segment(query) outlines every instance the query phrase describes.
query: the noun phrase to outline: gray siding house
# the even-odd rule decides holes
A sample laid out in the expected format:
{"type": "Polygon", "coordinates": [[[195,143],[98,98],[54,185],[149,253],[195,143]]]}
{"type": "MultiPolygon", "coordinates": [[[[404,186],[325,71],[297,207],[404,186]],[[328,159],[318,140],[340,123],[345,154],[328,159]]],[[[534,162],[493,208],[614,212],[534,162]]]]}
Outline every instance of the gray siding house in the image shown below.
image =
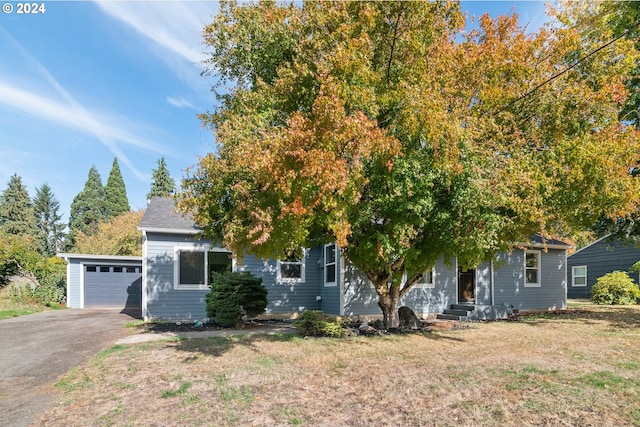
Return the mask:
{"type": "Polygon", "coordinates": [[[625,244],[608,236],[606,236],[569,255],[567,259],[568,269],[568,298],[590,298],[592,288],[598,278],[614,271],[625,271],[639,284],[639,274],[628,272],[632,265],[640,260],[640,249],[633,244],[625,244]]]}
{"type": "MultiPolygon", "coordinates": [[[[334,243],[307,249],[302,260],[263,260],[250,255],[239,258],[214,242],[199,238],[199,230],[191,219],[176,212],[173,199],[153,197],[150,201],[138,228],[142,233],[143,242],[141,299],[142,315],[145,320],[198,320],[206,317],[205,302],[211,271],[248,271],[261,278],[268,291],[268,316],[293,316],[305,310],[321,310],[330,314],[348,316],[378,316],[382,314],[377,304],[378,298],[369,280],[343,257],[334,243]]],[[[530,243],[507,253],[498,254],[491,262],[486,262],[471,270],[461,270],[454,261],[448,264],[441,258],[430,273],[406,295],[400,304],[410,306],[418,315],[430,316],[450,310],[453,305],[464,303],[469,309],[468,318],[489,318],[504,317],[512,309],[554,309],[566,307],[567,289],[566,250],[571,247],[562,241],[534,238],[530,243]]]]}

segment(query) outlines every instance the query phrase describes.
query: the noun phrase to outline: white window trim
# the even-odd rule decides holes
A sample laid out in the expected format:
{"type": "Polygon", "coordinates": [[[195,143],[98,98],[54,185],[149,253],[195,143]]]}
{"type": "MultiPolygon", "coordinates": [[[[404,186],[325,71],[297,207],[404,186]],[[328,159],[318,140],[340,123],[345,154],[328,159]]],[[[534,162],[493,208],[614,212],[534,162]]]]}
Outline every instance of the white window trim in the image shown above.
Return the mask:
{"type": "Polygon", "coordinates": [[[572,287],[586,287],[587,285],[587,279],[588,269],[586,265],[581,265],[579,266],[573,266],[572,269],[572,287]],[[575,281],[576,276],[575,272],[577,268],[584,268],[585,270],[585,274],[583,275],[578,275],[578,277],[584,277],[585,284],[576,284],[575,281]]]}
{"type": "Polygon", "coordinates": [[[284,283],[305,283],[305,277],[306,251],[304,251],[304,255],[300,260],[296,261],[285,261],[277,260],[277,282],[284,283]],[[301,278],[283,278],[281,275],[281,263],[290,264],[301,264],[301,278]]]}
{"type": "Polygon", "coordinates": [[[420,281],[416,282],[414,286],[417,288],[429,289],[433,289],[435,288],[435,284],[436,276],[435,267],[432,267],[431,272],[432,281],[430,283],[428,282],[423,282],[423,281],[427,275],[423,276],[423,277],[420,281]]]}
{"type": "Polygon", "coordinates": [[[524,287],[541,287],[541,250],[525,250],[524,263],[523,261],[524,267],[524,287]],[[526,254],[535,254],[536,258],[537,282],[535,283],[531,283],[527,282],[527,275],[526,273],[527,269],[526,262],[526,254]]]}
{"type": "Polygon", "coordinates": [[[325,244],[323,248],[323,256],[324,264],[323,273],[324,287],[333,287],[337,286],[338,270],[337,272],[338,260],[338,255],[339,253],[337,245],[334,243],[329,244],[325,244]],[[334,276],[336,280],[329,282],[326,281],[326,271],[328,266],[332,265],[333,264],[335,273],[334,276]],[[331,247],[329,246],[333,246],[335,251],[334,256],[334,262],[332,263],[327,263],[326,254],[327,247],[331,247]]]}
{"type": "MultiPolygon", "coordinates": [[[[208,257],[205,255],[209,252],[222,252],[229,253],[231,252],[223,248],[216,247],[212,247],[208,244],[183,244],[174,246],[174,252],[173,273],[174,271],[173,288],[175,290],[209,290],[208,275],[208,257]],[[204,284],[179,284],[180,270],[179,253],[181,252],[198,252],[203,254],[204,260],[204,284]]],[[[232,256],[232,271],[236,271],[236,257],[232,256]]]]}

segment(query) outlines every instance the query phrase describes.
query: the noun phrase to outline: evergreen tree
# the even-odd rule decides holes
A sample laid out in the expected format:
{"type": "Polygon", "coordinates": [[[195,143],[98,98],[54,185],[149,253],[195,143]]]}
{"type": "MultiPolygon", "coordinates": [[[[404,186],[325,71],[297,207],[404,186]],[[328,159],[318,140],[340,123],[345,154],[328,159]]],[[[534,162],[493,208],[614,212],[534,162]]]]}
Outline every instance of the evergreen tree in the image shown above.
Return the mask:
{"type": "Polygon", "coordinates": [[[175,186],[175,181],[171,177],[166,165],[165,159],[161,158],[158,162],[158,169],[153,169],[151,190],[147,195],[148,200],[149,199],[154,196],[160,196],[167,197],[174,193],[175,186]]]}
{"type": "Polygon", "coordinates": [[[105,194],[107,214],[107,218],[111,218],[117,216],[122,213],[130,211],[130,207],[127,196],[125,185],[117,159],[118,158],[114,158],[113,165],[108,178],[105,188],[105,194]]]}
{"type": "Polygon", "coordinates": [[[39,248],[41,254],[48,256],[53,256],[61,247],[61,243],[64,236],[64,224],[61,220],[61,216],[59,212],[60,205],[47,183],[44,183],[41,187],[36,189],[36,194],[33,199],[33,203],[35,218],[35,224],[38,232],[39,248]]]}
{"type": "Polygon", "coordinates": [[[0,197],[0,226],[5,232],[10,234],[31,235],[35,232],[35,218],[33,212],[33,208],[30,197],[26,188],[22,183],[21,178],[15,173],[11,178],[6,189],[5,189],[0,197]]]}
{"type": "Polygon", "coordinates": [[[81,230],[85,234],[92,234],[97,231],[99,222],[107,219],[107,213],[105,197],[105,191],[99,174],[95,166],[92,166],[89,172],[88,177],[83,190],[77,194],[73,201],[71,206],[69,226],[70,234],[70,243],[74,242],[74,234],[81,230]]]}

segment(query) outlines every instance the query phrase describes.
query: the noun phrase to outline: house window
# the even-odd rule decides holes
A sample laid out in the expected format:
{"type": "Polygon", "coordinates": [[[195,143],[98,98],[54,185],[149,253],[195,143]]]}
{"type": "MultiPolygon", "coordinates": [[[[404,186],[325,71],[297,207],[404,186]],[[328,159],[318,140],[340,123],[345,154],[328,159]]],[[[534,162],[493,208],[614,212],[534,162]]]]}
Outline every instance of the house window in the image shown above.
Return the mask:
{"type": "Polygon", "coordinates": [[[526,250],[525,253],[525,286],[532,286],[530,287],[540,286],[540,251],[536,251],[526,250]]]}
{"type": "Polygon", "coordinates": [[[220,273],[232,271],[232,267],[233,261],[230,253],[221,251],[208,251],[197,248],[176,248],[175,253],[174,275],[177,279],[174,285],[174,289],[207,289],[212,279],[213,273],[220,273]]]}
{"type": "Polygon", "coordinates": [[[213,273],[223,273],[232,271],[232,258],[230,253],[226,252],[208,252],[208,261],[209,283],[213,273]]]}
{"type": "Polygon", "coordinates": [[[305,273],[304,256],[301,260],[293,257],[289,257],[283,260],[278,260],[277,271],[277,280],[280,282],[296,282],[303,283],[305,280],[305,273]]]}
{"type": "Polygon", "coordinates": [[[113,272],[116,273],[122,273],[123,271],[123,267],[119,266],[115,266],[117,267],[113,267],[113,272]]]}
{"type": "Polygon", "coordinates": [[[86,266],[86,271],[89,272],[97,272],[97,267],[95,266],[86,266]]]}
{"type": "Polygon", "coordinates": [[[337,282],[336,283],[337,274],[336,249],[337,251],[336,245],[332,243],[324,246],[324,286],[336,286],[337,282]]]}
{"type": "Polygon", "coordinates": [[[573,266],[572,269],[572,286],[579,287],[585,287],[587,280],[587,266],[573,266]]]}
{"type": "Polygon", "coordinates": [[[108,266],[100,266],[99,269],[100,272],[110,272],[110,267],[108,266]]]}
{"type": "Polygon", "coordinates": [[[199,287],[205,285],[205,252],[201,251],[179,251],[178,262],[179,277],[178,286],[195,286],[199,287]]]}
{"type": "Polygon", "coordinates": [[[422,288],[433,288],[435,287],[435,283],[434,279],[435,275],[435,270],[433,267],[432,269],[426,272],[422,278],[418,282],[417,281],[415,286],[422,288]]]}

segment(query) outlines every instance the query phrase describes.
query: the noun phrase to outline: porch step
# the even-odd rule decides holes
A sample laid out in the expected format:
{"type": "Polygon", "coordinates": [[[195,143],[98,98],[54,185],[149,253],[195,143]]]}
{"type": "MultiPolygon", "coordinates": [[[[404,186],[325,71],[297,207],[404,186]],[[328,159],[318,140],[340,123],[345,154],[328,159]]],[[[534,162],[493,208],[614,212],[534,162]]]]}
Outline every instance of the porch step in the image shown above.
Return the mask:
{"type": "Polygon", "coordinates": [[[475,306],[472,304],[459,303],[457,304],[451,304],[451,309],[458,310],[464,310],[469,312],[475,310],[475,306]]]}
{"type": "Polygon", "coordinates": [[[437,319],[452,320],[465,321],[469,320],[470,314],[475,310],[475,306],[470,304],[451,304],[451,309],[445,309],[443,313],[437,315],[436,317],[437,319]]]}
{"type": "Polygon", "coordinates": [[[453,309],[445,309],[443,313],[444,314],[462,316],[467,317],[470,311],[472,311],[473,310],[453,309]]]}
{"type": "Polygon", "coordinates": [[[453,314],[447,314],[443,313],[441,314],[437,314],[436,319],[447,320],[453,320],[464,321],[468,320],[466,316],[455,315],[453,314]]]}

